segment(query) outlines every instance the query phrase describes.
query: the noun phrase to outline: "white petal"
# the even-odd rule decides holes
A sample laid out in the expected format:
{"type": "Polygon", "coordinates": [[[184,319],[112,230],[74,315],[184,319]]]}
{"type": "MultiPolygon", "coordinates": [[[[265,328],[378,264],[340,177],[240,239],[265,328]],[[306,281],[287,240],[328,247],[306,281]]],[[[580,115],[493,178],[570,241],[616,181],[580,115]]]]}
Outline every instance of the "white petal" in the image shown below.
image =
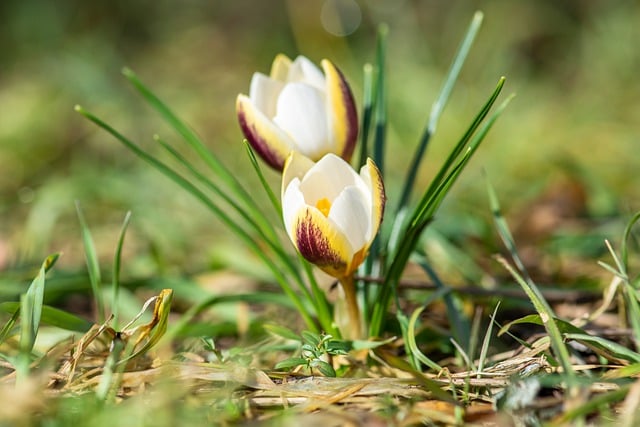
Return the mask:
{"type": "Polygon", "coordinates": [[[282,211],[285,228],[292,240],[294,239],[293,228],[295,225],[295,221],[299,210],[305,206],[305,198],[303,194],[300,190],[300,181],[298,178],[294,178],[288,185],[284,191],[282,197],[282,211]]]}
{"type": "Polygon", "coordinates": [[[332,202],[336,199],[342,190],[346,187],[356,185],[356,181],[362,181],[359,177],[348,163],[333,153],[326,155],[313,166],[305,175],[300,186],[300,190],[305,194],[307,202],[314,205],[319,199],[326,198],[332,202]]]}
{"type": "Polygon", "coordinates": [[[336,199],[331,207],[329,215],[329,219],[335,222],[338,227],[346,235],[355,253],[368,244],[371,232],[370,215],[370,206],[366,205],[367,202],[365,196],[359,188],[353,186],[344,189],[336,199]]]}
{"type": "Polygon", "coordinates": [[[324,94],[311,86],[301,83],[292,83],[286,85],[280,94],[277,103],[277,113],[273,119],[275,123],[288,133],[296,143],[300,152],[313,159],[317,159],[330,150],[328,139],[328,129],[325,100],[324,94]]]}
{"type": "Polygon", "coordinates": [[[313,86],[322,91],[326,91],[326,85],[325,78],[321,70],[307,58],[303,56],[298,56],[293,62],[289,68],[288,81],[291,82],[304,82],[313,86]]]}
{"type": "Polygon", "coordinates": [[[284,83],[270,78],[262,73],[254,73],[251,82],[249,96],[256,107],[270,119],[271,119],[276,115],[276,111],[278,96],[284,87],[284,83]]]}

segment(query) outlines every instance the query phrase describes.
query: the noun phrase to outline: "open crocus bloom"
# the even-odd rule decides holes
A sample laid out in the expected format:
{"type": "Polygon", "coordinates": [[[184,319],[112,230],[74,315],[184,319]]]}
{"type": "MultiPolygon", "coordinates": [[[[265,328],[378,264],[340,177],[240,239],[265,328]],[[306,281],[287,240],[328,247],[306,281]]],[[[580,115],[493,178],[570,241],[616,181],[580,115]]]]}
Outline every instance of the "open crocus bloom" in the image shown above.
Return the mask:
{"type": "Polygon", "coordinates": [[[349,161],[356,142],[358,128],[356,108],[350,88],[340,71],[329,61],[325,59],[321,63],[324,73],[304,56],[298,56],[293,62],[282,53],[275,58],[269,76],[255,72],[251,81],[249,96],[241,94],[237,96],[236,109],[240,125],[245,136],[253,148],[269,165],[278,170],[282,170],[285,161],[290,151],[299,151],[315,162],[328,153],[334,153],[349,161]]]}
{"type": "Polygon", "coordinates": [[[283,170],[282,193],[282,210],[286,231],[294,244],[303,257],[329,274],[339,279],[350,276],[364,260],[381,224],[385,202],[384,185],[379,171],[371,158],[361,169],[360,174],[356,173],[348,163],[334,154],[327,154],[316,163],[294,151],[287,159],[283,170]]]}

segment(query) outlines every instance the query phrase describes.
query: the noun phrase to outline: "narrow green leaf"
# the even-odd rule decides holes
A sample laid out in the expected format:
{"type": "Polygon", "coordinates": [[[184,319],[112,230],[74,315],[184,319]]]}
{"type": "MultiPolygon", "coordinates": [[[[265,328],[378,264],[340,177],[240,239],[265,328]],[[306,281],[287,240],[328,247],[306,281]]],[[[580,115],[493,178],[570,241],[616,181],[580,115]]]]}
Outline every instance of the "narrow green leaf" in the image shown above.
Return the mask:
{"type": "Polygon", "coordinates": [[[621,249],[621,263],[624,268],[620,272],[627,274],[628,260],[628,245],[629,239],[631,235],[632,230],[635,225],[640,219],[640,212],[637,212],[627,224],[624,231],[622,240],[621,249]]]}
{"type": "Polygon", "coordinates": [[[113,319],[113,323],[117,330],[119,319],[119,300],[120,278],[122,251],[124,243],[124,240],[131,217],[131,211],[127,211],[121,227],[115,251],[113,267],[112,290],[112,299],[111,303],[113,319]]]}
{"type": "Polygon", "coordinates": [[[449,99],[460,72],[482,23],[483,17],[482,12],[476,12],[468,28],[464,38],[455,55],[452,63],[446,75],[445,80],[438,97],[432,106],[428,122],[421,139],[415,152],[404,182],[400,199],[396,210],[399,211],[408,205],[411,194],[413,190],[416,176],[430,140],[436,129],[439,120],[449,99]]]}
{"type": "Polygon", "coordinates": [[[145,99],[164,119],[171,127],[173,127],[205,162],[215,174],[219,176],[238,196],[250,206],[253,207],[255,212],[259,213],[259,209],[251,197],[240,184],[235,177],[208,149],[192,129],[188,126],[164,103],[147,87],[141,81],[133,71],[127,68],[123,68],[123,74],[145,99]]]}
{"type": "Polygon", "coordinates": [[[487,329],[483,342],[478,362],[478,368],[477,366],[478,373],[478,377],[480,377],[480,373],[483,371],[485,362],[488,352],[488,350],[494,323],[500,303],[499,301],[496,305],[487,329]]]}
{"type": "Polygon", "coordinates": [[[572,386],[575,375],[570,359],[570,356],[554,318],[553,312],[535,284],[533,282],[529,283],[503,258],[498,258],[499,261],[507,270],[523,289],[533,304],[541,319],[550,338],[552,348],[572,386]]]}
{"type": "Polygon", "coordinates": [[[386,43],[389,30],[387,24],[383,24],[378,27],[377,38],[377,43],[376,66],[377,76],[375,88],[375,99],[374,103],[375,109],[375,113],[373,155],[373,159],[381,173],[383,177],[385,174],[385,166],[384,157],[386,141],[387,114],[385,81],[386,79],[386,43]]]}
{"type": "Polygon", "coordinates": [[[428,262],[424,253],[419,253],[418,264],[427,274],[441,292],[446,309],[448,319],[453,329],[453,336],[458,342],[465,343],[469,342],[469,331],[472,329],[470,323],[463,310],[460,309],[460,305],[459,298],[455,295],[451,293],[449,288],[440,280],[440,278],[428,262]]]}
{"type": "Polygon", "coordinates": [[[385,316],[388,310],[391,296],[396,292],[396,288],[405,267],[420,238],[421,233],[432,219],[439,206],[453,184],[462,172],[492,126],[506,107],[511,97],[501,104],[493,115],[476,135],[474,135],[496,100],[501,91],[505,80],[503,76],[499,81],[493,92],[461,139],[451,152],[434,179],[423,195],[412,215],[405,230],[401,235],[397,251],[391,255],[391,263],[371,318],[370,329],[370,336],[378,336],[381,331],[385,316]],[[459,158],[464,147],[468,145],[466,153],[459,158]]]}
{"type": "Polygon", "coordinates": [[[98,323],[104,323],[106,316],[104,301],[102,294],[102,284],[99,263],[94,242],[92,236],[81,209],[79,201],[76,201],[76,207],[77,215],[79,220],[84,247],[85,257],[91,286],[96,307],[98,323]]]}
{"type": "MultiPolygon", "coordinates": [[[[18,307],[13,309],[13,313],[0,331],[0,345],[10,336],[13,330],[17,320],[20,314],[20,303],[13,303],[18,307]]],[[[0,308],[3,304],[7,303],[1,303],[0,308]]]]}
{"type": "Polygon", "coordinates": [[[181,165],[200,183],[219,197],[226,203],[253,229],[259,233],[265,241],[271,242],[272,246],[274,241],[278,241],[272,224],[267,221],[265,215],[261,212],[257,215],[249,212],[238,204],[236,200],[220,187],[216,181],[209,178],[201,172],[182,155],[170,145],[157,135],[153,139],[157,142],[181,165]]]}
{"type": "Polygon", "coordinates": [[[640,363],[634,363],[629,365],[614,369],[609,370],[602,375],[602,380],[611,380],[636,377],[640,374],[640,363]]]}
{"type": "MultiPolygon", "coordinates": [[[[93,324],[93,323],[86,320],[80,317],[60,309],[46,305],[42,305],[40,324],[57,327],[63,329],[80,332],[85,332],[89,330],[93,324]]],[[[20,306],[20,302],[4,302],[0,304],[0,311],[13,314],[12,318],[19,316],[20,306]]],[[[0,338],[3,337],[0,332],[0,338]]],[[[3,341],[0,339],[0,343],[3,341]]]]}
{"type": "Polygon", "coordinates": [[[419,361],[437,372],[439,372],[443,369],[435,362],[422,353],[418,347],[415,338],[415,326],[417,322],[418,318],[422,312],[426,307],[426,305],[414,310],[409,320],[407,334],[406,338],[412,355],[418,359],[419,361]]]}
{"type": "Polygon", "coordinates": [[[609,406],[617,403],[623,400],[629,393],[631,384],[626,384],[615,390],[598,394],[586,400],[585,403],[574,408],[568,408],[558,417],[553,420],[555,425],[569,425],[570,422],[580,418],[584,418],[592,414],[602,406],[609,406]]]}
{"type": "Polygon", "coordinates": [[[101,401],[107,401],[109,397],[109,392],[117,381],[117,376],[116,374],[118,362],[121,360],[121,356],[125,348],[125,344],[123,340],[116,336],[111,345],[110,351],[105,363],[101,378],[95,393],[97,398],[101,401]]]}
{"type": "Polygon", "coordinates": [[[36,340],[41,321],[46,273],[55,263],[59,257],[59,254],[53,254],[46,258],[41,267],[39,272],[30,285],[26,293],[21,295],[20,304],[20,327],[21,331],[19,347],[20,347],[20,353],[18,357],[16,369],[18,378],[18,382],[24,380],[29,372],[29,366],[31,359],[31,353],[36,340]]]}
{"type": "Polygon", "coordinates": [[[372,65],[367,63],[363,68],[363,92],[362,111],[363,109],[360,131],[360,158],[357,166],[360,168],[364,166],[369,156],[369,136],[372,120],[374,104],[374,98],[373,69],[372,65]]]}
{"type": "Polygon", "coordinates": [[[531,281],[524,264],[519,256],[514,240],[507,223],[501,211],[500,205],[494,188],[489,180],[487,178],[487,189],[491,211],[493,216],[493,220],[498,232],[501,237],[503,242],[516,266],[522,275],[529,281],[531,281]]]}
{"type": "Polygon", "coordinates": [[[592,344],[601,347],[614,357],[624,359],[636,363],[640,363],[640,354],[629,349],[619,344],[601,337],[582,333],[568,333],[563,336],[567,339],[572,339],[580,342],[584,344],[592,344]]]}
{"type": "Polygon", "coordinates": [[[537,311],[550,338],[552,348],[573,388],[575,376],[569,353],[566,347],[557,323],[555,321],[555,316],[553,311],[534,282],[527,276],[523,278],[524,266],[520,260],[513,237],[501,213],[500,206],[497,198],[489,181],[487,179],[487,186],[490,197],[491,208],[498,233],[511,254],[513,260],[523,267],[519,272],[514,268],[503,258],[499,256],[498,260],[507,270],[522,288],[529,298],[537,311]]]}
{"type": "Polygon", "coordinates": [[[272,189],[268,184],[265,178],[254,152],[251,147],[247,140],[244,140],[245,148],[253,168],[261,183],[263,188],[269,199],[274,209],[278,216],[280,216],[282,211],[281,204],[279,199],[274,193],[272,189]]]}
{"type": "Polygon", "coordinates": [[[303,318],[308,328],[317,330],[317,326],[312,318],[308,308],[290,286],[288,279],[281,270],[265,252],[264,250],[248,232],[242,228],[222,209],[193,184],[165,164],[146,152],[96,116],[86,111],[81,106],[76,106],[75,110],[113,136],[135,154],[153,166],[162,173],[199,200],[210,210],[238,237],[267,265],[284,292],[296,306],[297,310],[303,318]]]}

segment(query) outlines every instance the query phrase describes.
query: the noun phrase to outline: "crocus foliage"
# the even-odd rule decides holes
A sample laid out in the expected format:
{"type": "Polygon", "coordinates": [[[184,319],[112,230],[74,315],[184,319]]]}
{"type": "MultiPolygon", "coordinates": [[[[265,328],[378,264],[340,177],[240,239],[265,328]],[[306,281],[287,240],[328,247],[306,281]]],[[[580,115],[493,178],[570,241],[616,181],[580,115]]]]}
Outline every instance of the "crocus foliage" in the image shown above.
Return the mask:
{"type": "Polygon", "coordinates": [[[321,63],[323,72],[304,56],[299,56],[293,61],[281,54],[275,58],[269,76],[255,72],[251,81],[249,96],[241,94],[237,97],[236,108],[239,122],[245,136],[253,148],[264,160],[267,164],[277,170],[282,170],[286,159],[290,152],[298,151],[315,162],[328,153],[333,153],[348,161],[352,155],[357,138],[358,126],[356,107],[350,88],[343,75],[331,61],[325,59],[321,63]]]}
{"type": "Polygon", "coordinates": [[[349,277],[364,260],[381,224],[385,202],[385,193],[382,178],[378,169],[370,158],[358,174],[346,161],[334,154],[327,154],[316,163],[300,153],[292,152],[288,157],[284,166],[282,184],[282,205],[284,224],[289,237],[303,257],[329,274],[339,279],[349,277]]]}

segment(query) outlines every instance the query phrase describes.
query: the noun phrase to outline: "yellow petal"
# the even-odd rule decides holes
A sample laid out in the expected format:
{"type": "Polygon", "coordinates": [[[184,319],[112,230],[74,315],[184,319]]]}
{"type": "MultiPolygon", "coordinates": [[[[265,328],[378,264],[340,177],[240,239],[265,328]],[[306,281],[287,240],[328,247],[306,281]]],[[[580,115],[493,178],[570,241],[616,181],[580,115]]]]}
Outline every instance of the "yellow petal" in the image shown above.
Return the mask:
{"type": "Polygon", "coordinates": [[[264,159],[266,163],[275,169],[282,170],[285,160],[292,149],[294,145],[289,136],[264,115],[261,111],[257,109],[248,96],[242,94],[237,97],[236,106],[237,113],[240,125],[245,136],[258,155],[264,159]]]}
{"type": "Polygon", "coordinates": [[[301,255],[310,262],[322,269],[326,273],[338,278],[343,276],[347,273],[354,256],[353,251],[345,235],[340,232],[331,221],[327,218],[315,207],[307,206],[299,211],[294,221],[291,238],[301,255]]]}
{"type": "Polygon", "coordinates": [[[369,158],[365,166],[361,170],[361,175],[366,182],[367,180],[371,188],[372,210],[372,225],[375,229],[371,239],[372,242],[382,221],[386,202],[386,197],[383,179],[379,170],[373,160],[369,158]]]}
{"type": "Polygon", "coordinates": [[[331,116],[332,129],[335,146],[335,153],[347,161],[351,158],[355,147],[358,130],[358,121],[356,108],[354,99],[349,86],[343,75],[335,66],[331,61],[324,59],[321,64],[325,74],[327,91],[327,100],[331,116]]]}
{"type": "Polygon", "coordinates": [[[284,54],[280,53],[275,58],[272,64],[270,75],[270,77],[276,80],[286,82],[290,67],[292,63],[291,59],[284,54]]]}

